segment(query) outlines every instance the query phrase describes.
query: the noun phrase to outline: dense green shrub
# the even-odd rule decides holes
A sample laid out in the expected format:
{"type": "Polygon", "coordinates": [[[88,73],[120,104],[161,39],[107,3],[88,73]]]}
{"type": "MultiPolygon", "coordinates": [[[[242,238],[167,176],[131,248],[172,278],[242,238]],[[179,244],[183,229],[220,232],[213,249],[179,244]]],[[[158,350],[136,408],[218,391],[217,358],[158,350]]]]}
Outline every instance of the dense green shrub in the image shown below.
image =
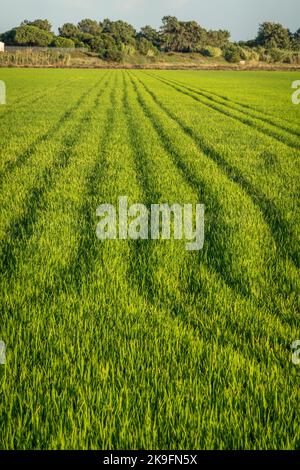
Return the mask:
{"type": "Polygon", "coordinates": [[[59,29],[59,34],[60,36],[74,39],[78,35],[80,31],[78,27],[78,26],[75,25],[71,23],[64,23],[59,29]]]}
{"type": "Polygon", "coordinates": [[[202,49],[201,50],[201,54],[208,57],[215,57],[213,58],[221,57],[222,55],[222,51],[220,48],[211,46],[207,46],[202,49]]]}
{"type": "Polygon", "coordinates": [[[53,41],[51,45],[51,46],[59,48],[74,48],[75,46],[75,45],[74,41],[68,38],[60,37],[56,37],[53,41]]]}
{"type": "Polygon", "coordinates": [[[261,47],[257,47],[256,49],[259,59],[259,61],[267,61],[268,57],[268,54],[265,48],[261,47]]]}
{"type": "Polygon", "coordinates": [[[132,56],[134,56],[136,52],[136,48],[133,45],[127,44],[122,43],[121,46],[121,50],[123,55],[132,56]]]}
{"type": "MultiPolygon", "coordinates": [[[[90,49],[94,52],[96,52],[100,54],[103,54],[105,49],[104,42],[101,36],[96,36],[98,37],[94,37],[90,43],[90,49]]],[[[84,43],[81,44],[85,45],[84,43]]]]}
{"type": "Polygon", "coordinates": [[[121,61],[123,57],[123,53],[121,49],[122,46],[119,47],[116,42],[112,36],[106,33],[105,33],[100,36],[99,35],[98,47],[97,51],[100,58],[110,61],[119,62],[121,61]]]}
{"type": "Polygon", "coordinates": [[[75,45],[75,48],[86,48],[86,44],[78,39],[76,38],[74,38],[73,41],[75,45]]]}
{"type": "Polygon", "coordinates": [[[243,60],[249,61],[252,60],[259,60],[259,55],[255,50],[250,48],[250,47],[245,46],[239,48],[239,53],[242,61],[243,60]]]}
{"type": "Polygon", "coordinates": [[[296,52],[294,52],[292,58],[293,56],[293,63],[298,64],[300,64],[300,51],[296,52]]]}
{"type": "Polygon", "coordinates": [[[290,31],[286,28],[284,28],[281,24],[272,22],[265,22],[260,25],[256,41],[257,44],[262,46],[268,49],[289,49],[291,46],[291,36],[290,31]]]}
{"type": "Polygon", "coordinates": [[[46,31],[50,33],[52,32],[52,26],[50,22],[46,19],[37,19],[33,21],[24,20],[20,25],[21,26],[34,26],[42,30],[46,31]]]}
{"type": "Polygon", "coordinates": [[[47,31],[41,29],[35,26],[21,26],[17,28],[16,27],[14,37],[14,42],[16,45],[27,46],[45,47],[49,46],[52,42],[54,38],[53,34],[47,31]]]}
{"type": "Polygon", "coordinates": [[[146,56],[151,57],[155,56],[158,52],[157,48],[148,40],[144,37],[140,37],[138,41],[137,42],[137,46],[140,53],[146,56]]]}
{"type": "Polygon", "coordinates": [[[123,56],[122,51],[121,51],[116,47],[110,47],[112,48],[105,49],[104,53],[100,55],[100,57],[106,60],[116,62],[120,62],[123,58],[123,56]]]}
{"type": "Polygon", "coordinates": [[[268,52],[268,62],[272,62],[270,63],[277,62],[283,62],[285,55],[285,51],[282,50],[277,48],[271,48],[268,52]]]}
{"type": "Polygon", "coordinates": [[[233,44],[232,43],[225,51],[224,56],[226,60],[227,61],[231,63],[236,63],[240,62],[241,58],[241,49],[240,47],[233,44]]]}
{"type": "Polygon", "coordinates": [[[300,52],[289,50],[285,50],[276,48],[270,49],[266,49],[261,47],[256,49],[259,56],[259,60],[269,63],[279,63],[296,64],[300,63],[300,52]]]}

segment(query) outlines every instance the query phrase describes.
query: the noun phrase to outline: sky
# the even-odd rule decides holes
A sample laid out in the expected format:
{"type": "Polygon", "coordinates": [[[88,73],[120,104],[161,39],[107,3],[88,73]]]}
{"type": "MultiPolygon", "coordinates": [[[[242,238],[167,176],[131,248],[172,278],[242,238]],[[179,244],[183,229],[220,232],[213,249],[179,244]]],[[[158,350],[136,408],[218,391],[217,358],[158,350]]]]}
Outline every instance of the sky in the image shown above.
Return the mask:
{"type": "Polygon", "coordinates": [[[84,18],[92,18],[100,21],[107,17],[113,20],[121,19],[130,23],[137,29],[147,24],[158,28],[161,23],[161,18],[166,15],[176,16],[181,20],[195,20],[207,29],[226,29],[230,31],[232,40],[246,40],[254,38],[257,32],[259,24],[265,21],[272,21],[281,23],[293,32],[300,28],[300,0],[5,0],[1,0],[2,5],[0,19],[0,33],[20,24],[25,19],[48,18],[52,24],[55,32],[65,22],[77,22],[84,18]]]}

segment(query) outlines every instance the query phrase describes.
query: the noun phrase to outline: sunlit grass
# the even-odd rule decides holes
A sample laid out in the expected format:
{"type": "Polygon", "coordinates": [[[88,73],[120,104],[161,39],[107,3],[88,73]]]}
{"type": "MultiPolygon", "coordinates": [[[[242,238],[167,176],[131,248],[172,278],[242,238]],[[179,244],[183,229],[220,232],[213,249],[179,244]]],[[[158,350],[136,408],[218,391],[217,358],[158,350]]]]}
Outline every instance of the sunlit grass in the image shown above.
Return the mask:
{"type": "Polygon", "coordinates": [[[185,72],[1,70],[0,79],[7,83],[7,105],[0,107],[0,196],[1,206],[0,229],[0,336],[7,348],[6,366],[0,366],[0,449],[300,449],[299,406],[299,368],[292,363],[290,344],[299,337],[299,113],[290,101],[290,83],[296,78],[294,73],[266,73],[185,72]],[[115,204],[125,194],[131,203],[202,203],[206,205],[205,244],[201,252],[186,252],[183,241],[99,241],[96,236],[96,208],[103,203],[115,204]]]}

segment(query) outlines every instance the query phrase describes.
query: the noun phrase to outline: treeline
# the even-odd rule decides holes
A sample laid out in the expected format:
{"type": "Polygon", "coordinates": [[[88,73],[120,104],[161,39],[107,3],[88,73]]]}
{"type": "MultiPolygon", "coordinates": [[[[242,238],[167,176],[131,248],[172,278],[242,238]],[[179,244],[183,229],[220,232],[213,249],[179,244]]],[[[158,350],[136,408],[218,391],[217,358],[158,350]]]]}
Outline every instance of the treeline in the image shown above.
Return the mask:
{"type": "Polygon", "coordinates": [[[77,24],[67,23],[59,27],[59,36],[53,35],[51,23],[47,20],[24,21],[19,26],[1,35],[2,39],[7,45],[20,46],[59,47],[64,48],[85,48],[98,54],[102,58],[117,61],[127,54],[132,54],[137,51],[146,56],[154,56],[161,51],[186,52],[199,52],[207,46],[218,47],[224,47],[229,43],[230,33],[226,31],[207,31],[194,21],[184,22],[178,21],[176,17],[167,16],[162,19],[162,26],[158,31],[147,25],[137,32],[133,26],[123,21],[113,21],[106,19],[102,22],[89,19],[84,19],[77,24]]]}
{"type": "Polygon", "coordinates": [[[179,52],[183,53],[194,52],[213,57],[223,56],[230,62],[237,62],[241,60],[267,60],[273,55],[275,59],[283,60],[286,55],[292,56],[300,51],[300,28],[294,33],[280,24],[270,22],[266,22],[260,25],[256,38],[248,42],[230,43],[230,33],[226,30],[207,30],[199,25],[196,21],[181,21],[172,16],[165,16],[162,20],[162,25],[158,30],[148,25],[143,27],[138,31],[131,25],[123,21],[113,21],[106,19],[101,22],[90,19],[85,19],[76,24],[66,23],[59,28],[59,34],[55,35],[52,30],[52,24],[47,20],[38,19],[33,21],[25,20],[18,26],[4,33],[0,37],[8,45],[19,46],[66,48],[84,48],[96,54],[103,59],[111,61],[120,61],[127,55],[133,55],[137,52],[148,57],[153,57],[162,52],[179,52]]]}

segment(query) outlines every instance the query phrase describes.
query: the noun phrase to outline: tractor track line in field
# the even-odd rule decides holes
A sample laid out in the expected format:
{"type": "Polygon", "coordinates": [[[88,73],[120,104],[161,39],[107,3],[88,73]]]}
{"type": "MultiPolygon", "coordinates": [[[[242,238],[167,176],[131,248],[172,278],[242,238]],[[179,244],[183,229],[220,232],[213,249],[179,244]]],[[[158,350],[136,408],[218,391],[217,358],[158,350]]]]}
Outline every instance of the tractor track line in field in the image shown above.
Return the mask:
{"type": "MultiPolygon", "coordinates": [[[[165,78],[165,80],[176,85],[178,85],[194,93],[209,99],[217,104],[227,107],[237,112],[240,112],[248,117],[250,116],[251,118],[260,120],[269,125],[283,131],[296,137],[300,137],[300,131],[297,131],[288,127],[288,122],[286,126],[281,124],[276,123],[269,120],[270,119],[276,119],[276,116],[268,115],[259,110],[254,109],[249,106],[233,100],[227,97],[222,96],[204,89],[190,87],[179,81],[165,78]],[[248,112],[249,110],[254,113],[261,114],[261,116],[257,116],[248,112]],[[226,101],[223,103],[213,98],[214,96],[219,99],[226,101]],[[243,109],[236,108],[235,106],[238,106],[243,109]]],[[[157,79],[158,75],[147,73],[146,74],[150,76],[157,79]]]]}
{"type": "MultiPolygon", "coordinates": [[[[299,150],[299,145],[295,143],[290,142],[285,139],[281,139],[279,135],[275,132],[265,128],[264,129],[260,127],[253,122],[249,115],[249,119],[241,117],[235,116],[228,111],[221,108],[218,106],[222,106],[227,107],[224,105],[218,105],[210,99],[211,103],[207,103],[203,101],[198,97],[191,94],[185,87],[181,86],[183,89],[179,88],[178,86],[163,79],[153,76],[156,80],[160,81],[168,86],[185,95],[204,106],[209,108],[219,113],[224,115],[230,119],[231,119],[247,126],[266,136],[273,138],[277,142],[289,147],[295,150],[299,150]]],[[[209,100],[209,98],[205,97],[204,98],[209,100]]]]}
{"type": "MultiPolygon", "coordinates": [[[[134,243],[132,248],[133,258],[131,266],[130,274],[141,291],[148,291],[144,296],[145,300],[157,308],[158,307],[175,318],[179,318],[182,322],[188,323],[198,333],[203,331],[201,323],[187,314],[186,309],[186,304],[181,302],[174,296],[168,299],[169,302],[166,307],[166,299],[155,297],[155,286],[153,286],[153,280],[156,267],[152,262],[149,266],[149,259],[153,251],[153,246],[146,242],[140,241],[134,243]]],[[[156,196],[155,186],[151,182],[151,170],[148,163],[149,156],[140,149],[135,150],[136,135],[135,130],[137,125],[133,120],[131,107],[126,91],[126,96],[124,100],[124,109],[128,109],[128,126],[134,152],[134,156],[138,180],[142,182],[142,189],[145,196],[145,202],[147,206],[150,206],[156,196]]],[[[234,297],[244,298],[244,301],[248,302],[249,298],[243,295],[243,293],[232,288],[222,276],[219,270],[214,270],[214,272],[221,282],[228,288],[234,297]]],[[[189,291],[191,295],[191,299],[196,299],[200,300],[204,293],[202,284],[195,292],[195,280],[192,276],[189,283],[189,291]]],[[[228,326],[232,332],[236,334],[238,327],[231,322],[228,326]]],[[[198,180],[193,184],[193,190],[199,192],[199,183],[198,180]]],[[[241,334],[246,334],[250,337],[252,332],[241,328],[241,334]]],[[[197,257],[199,263],[203,262],[200,253],[197,257]]],[[[166,152],[170,157],[170,148],[166,152]]],[[[282,318],[278,317],[278,321],[282,322],[282,318]]],[[[260,358],[256,353],[258,363],[260,358]]],[[[183,176],[186,181],[186,173],[183,176]]],[[[152,122],[152,126],[157,133],[152,122]]],[[[179,175],[183,172],[179,170],[179,175]]],[[[174,168],[179,167],[175,164],[174,168]]],[[[261,342],[263,346],[263,337],[261,342]]],[[[127,83],[125,87],[127,90],[127,83]]]]}
{"type": "MultiPolygon", "coordinates": [[[[289,142],[281,138],[282,136],[275,131],[282,131],[289,135],[287,137],[295,137],[299,139],[300,133],[289,128],[269,121],[266,117],[255,116],[250,114],[244,110],[238,109],[231,105],[230,104],[230,100],[219,96],[213,93],[207,92],[189,87],[182,83],[171,79],[161,78],[158,75],[147,73],[145,75],[164,82],[166,84],[175,88],[175,90],[185,94],[205,105],[211,107],[217,105],[211,108],[225,115],[225,112],[220,106],[228,110],[232,110],[236,112],[245,115],[247,119],[242,118],[226,112],[227,116],[256,129],[258,131],[269,136],[290,147],[298,149],[300,147],[294,142],[289,142]],[[274,131],[264,128],[259,127],[259,125],[252,121],[256,119],[260,120],[271,127],[275,128],[274,131]],[[212,105],[204,102],[190,94],[190,92],[206,99],[212,102],[212,105]],[[218,99],[223,99],[224,103],[219,102],[213,97],[208,95],[215,95],[218,99]],[[179,86],[187,91],[176,88],[179,86]]],[[[244,106],[238,102],[238,106],[242,107],[244,106]]]]}
{"type": "Polygon", "coordinates": [[[67,120],[71,118],[74,113],[79,109],[83,102],[90,93],[102,83],[105,77],[103,77],[102,80],[94,85],[81,95],[77,102],[73,105],[66,111],[63,114],[55,124],[45,133],[40,136],[23,151],[15,160],[7,162],[2,172],[0,172],[0,183],[13,171],[18,168],[20,168],[37,149],[39,145],[46,142],[48,139],[52,138],[55,134],[67,120]]]}
{"type": "Polygon", "coordinates": [[[112,85],[110,93],[110,104],[106,119],[104,126],[103,138],[100,140],[98,148],[97,159],[87,178],[86,185],[85,200],[80,209],[79,219],[82,220],[80,241],[79,246],[73,258],[66,268],[60,272],[58,277],[61,279],[65,277],[68,279],[72,277],[72,283],[75,287],[76,292],[80,294],[83,284],[93,269],[95,265],[99,260],[97,257],[99,243],[95,233],[95,206],[91,207],[91,203],[99,193],[99,184],[103,181],[108,163],[105,153],[114,125],[116,115],[115,108],[115,101],[116,87],[112,85]]]}
{"type": "Polygon", "coordinates": [[[264,219],[269,228],[277,247],[278,252],[284,259],[287,255],[298,269],[300,262],[298,250],[294,249],[297,243],[291,230],[287,222],[282,217],[274,203],[270,200],[243,176],[242,172],[237,168],[231,165],[224,159],[222,155],[210,146],[206,145],[200,137],[188,126],[170,111],[144,83],[138,79],[148,93],[156,104],[164,112],[173,120],[177,123],[184,132],[191,137],[201,152],[216,163],[227,177],[230,180],[240,186],[253,202],[260,210],[264,216],[264,219]],[[280,227],[281,232],[280,234],[277,228],[280,227]]]}
{"type": "Polygon", "coordinates": [[[68,166],[72,157],[72,148],[76,142],[80,141],[81,134],[83,127],[87,126],[89,122],[91,112],[99,106],[99,100],[105,89],[101,88],[93,104],[81,117],[76,125],[64,139],[63,147],[58,153],[53,164],[50,168],[46,167],[40,180],[40,186],[32,188],[29,192],[24,205],[25,208],[23,214],[16,220],[12,222],[1,244],[3,248],[0,252],[0,258],[3,274],[11,273],[15,268],[19,250],[21,251],[34,232],[34,228],[37,221],[38,213],[43,206],[46,193],[49,192],[55,183],[55,177],[60,171],[68,166]]]}
{"type": "Polygon", "coordinates": [[[16,99],[13,101],[7,103],[8,108],[7,112],[3,113],[0,117],[1,120],[5,118],[17,109],[32,105],[36,103],[41,99],[47,96],[51,93],[52,94],[57,90],[66,85],[79,80],[79,78],[69,78],[71,79],[64,80],[57,85],[48,88],[46,92],[38,92],[37,97],[31,93],[27,93],[29,94],[23,96],[22,99],[16,99]],[[30,99],[27,101],[28,97],[30,99]]]}
{"type": "MultiPolygon", "coordinates": [[[[128,87],[124,74],[123,76],[123,106],[126,111],[126,120],[128,133],[133,151],[133,157],[137,179],[139,183],[143,197],[143,203],[150,209],[151,204],[159,200],[159,195],[153,183],[155,179],[151,178],[152,172],[147,157],[141,148],[137,154],[136,145],[136,138],[135,123],[133,122],[132,111],[128,95],[128,87]]],[[[153,244],[142,240],[137,240],[130,243],[132,255],[130,262],[129,274],[137,287],[141,292],[145,300],[155,306],[153,280],[156,267],[154,263],[149,264],[148,260],[153,250],[153,244]],[[142,284],[143,289],[140,288],[142,284]]]]}
{"type": "MultiPolygon", "coordinates": [[[[157,267],[155,260],[151,255],[153,254],[155,245],[149,241],[137,240],[131,242],[131,250],[132,254],[129,271],[130,276],[146,302],[164,312],[172,318],[178,318],[185,326],[187,321],[198,336],[200,325],[186,316],[185,306],[179,303],[177,299],[172,299],[172,306],[166,307],[163,297],[159,297],[153,281],[157,267]],[[151,257],[151,263],[148,261],[151,257]]],[[[123,105],[126,110],[127,126],[132,148],[136,174],[141,188],[143,202],[149,209],[152,203],[160,200],[160,194],[156,189],[154,176],[149,163],[149,155],[142,149],[136,145],[136,126],[137,124],[134,120],[134,112],[128,94],[128,83],[123,75],[124,88],[123,105]]],[[[136,97],[137,104],[148,121],[149,118],[139,101],[135,90],[133,86],[136,97]]],[[[150,125],[161,141],[160,137],[151,120],[149,120],[150,125]]],[[[170,159],[170,149],[166,153],[170,159]]],[[[178,174],[182,177],[180,169],[178,174]]],[[[176,164],[173,169],[177,169],[176,164]]],[[[187,178],[183,177],[184,181],[187,178]]]]}
{"type": "MultiPolygon", "coordinates": [[[[181,303],[176,299],[168,299],[173,304],[167,306],[164,298],[159,295],[153,282],[157,266],[152,255],[154,251],[154,244],[146,240],[135,240],[130,243],[132,256],[130,262],[129,275],[145,301],[151,305],[152,307],[164,312],[164,314],[180,321],[185,326],[190,325],[197,336],[201,330],[201,325],[186,315],[186,306],[181,303]],[[148,261],[151,258],[151,263],[148,261]]],[[[134,112],[128,94],[128,83],[123,75],[124,90],[123,101],[123,108],[126,109],[127,127],[133,151],[133,155],[137,179],[140,183],[143,203],[149,208],[154,201],[158,202],[160,198],[160,194],[156,189],[154,176],[149,163],[149,156],[146,151],[136,145],[137,140],[136,123],[134,120],[134,112]]],[[[135,90],[133,86],[136,96],[136,100],[137,104],[147,119],[149,118],[139,101],[135,90]]],[[[151,126],[161,141],[161,139],[151,120],[149,120],[151,126]]],[[[170,150],[168,149],[166,153],[170,159],[170,150]]],[[[181,170],[178,171],[181,176],[181,170]]],[[[173,166],[177,169],[177,165],[173,166]]]]}
{"type": "MultiPolygon", "coordinates": [[[[236,294],[244,297],[248,299],[249,297],[249,291],[245,287],[245,282],[237,282],[237,279],[230,279],[230,271],[229,274],[229,279],[225,277],[227,264],[223,268],[218,265],[219,264],[215,265],[215,256],[222,258],[222,253],[219,253],[219,256],[214,253],[213,257],[210,260],[210,265],[219,277],[220,276],[227,286],[229,288],[235,292],[236,294]],[[227,282],[232,281],[234,282],[227,282]]],[[[180,160],[180,157],[177,153],[173,158],[174,163],[182,172],[185,177],[187,182],[192,186],[194,190],[199,192],[199,188],[200,184],[197,178],[195,178],[188,167],[180,160]]],[[[282,322],[282,317],[281,313],[280,304],[279,307],[275,301],[276,305],[272,303],[272,307],[276,313],[277,318],[282,322]]],[[[163,146],[168,139],[168,135],[164,133],[160,135],[163,146]]],[[[157,120],[153,116],[153,124],[155,128],[157,125],[157,120]]],[[[169,149],[166,145],[165,150],[169,152],[170,156],[174,152],[169,149]]],[[[218,223],[222,223],[222,218],[220,213],[218,216],[218,223]]],[[[265,304],[260,302],[257,306],[265,308],[266,306],[265,304]]],[[[205,188],[205,193],[209,192],[209,188],[205,188]]],[[[157,131],[161,133],[161,130],[157,127],[157,131]]],[[[220,241],[222,240],[222,236],[220,233],[220,241]]],[[[201,260],[201,256],[199,256],[199,263],[201,260]]],[[[289,318],[284,321],[289,322],[289,318]]],[[[201,198],[201,194],[199,194],[200,199],[201,198]]],[[[194,285],[192,290],[194,292],[194,285]]],[[[209,238],[209,235],[206,237],[209,238]]]]}
{"type": "Polygon", "coordinates": [[[266,122],[290,133],[296,136],[300,136],[300,130],[299,126],[297,122],[293,120],[289,120],[283,117],[278,118],[276,115],[263,111],[245,103],[241,103],[240,101],[234,100],[226,96],[223,96],[205,89],[200,89],[200,90],[225,101],[226,102],[232,103],[246,110],[249,110],[262,116],[266,122]],[[289,127],[291,124],[298,128],[299,130],[291,129],[289,127]],[[276,125],[272,120],[277,119],[276,125]]]}
{"type": "MultiPolygon", "coordinates": [[[[276,313],[277,317],[281,320],[282,320],[280,305],[275,302],[275,305],[272,300],[272,307],[276,313]]],[[[166,135],[162,135],[161,139],[163,142],[168,140],[168,136],[166,135]]],[[[144,83],[139,80],[146,90],[149,94],[149,91],[144,83]]],[[[263,301],[262,305],[260,302],[259,307],[266,307],[266,306],[263,301]]],[[[280,289],[278,292],[279,295],[284,296],[280,289]]],[[[219,224],[221,220],[221,216],[219,214],[218,218],[219,224]]],[[[189,183],[192,179],[192,177],[190,174],[189,177],[189,183]]],[[[193,184],[195,184],[195,191],[197,188],[197,182],[193,184]]],[[[174,116],[168,116],[171,118],[176,121],[176,119],[174,119],[174,116]]],[[[239,182],[234,180],[232,181],[238,184],[239,184],[239,182]]],[[[198,149],[203,153],[203,152],[202,148],[198,149]]],[[[152,95],[152,100],[153,98],[155,102],[155,96],[153,97],[152,95]]],[[[284,321],[289,322],[288,318],[284,321]]],[[[156,124],[155,117],[154,119],[154,123],[156,124]]],[[[217,268],[216,272],[219,273],[219,271],[217,268]]],[[[231,287],[231,285],[228,285],[228,282],[227,284],[228,287],[231,287]]],[[[206,189],[206,193],[208,191],[207,187],[206,189]]],[[[282,268],[284,273],[284,269],[282,266],[281,270],[282,268]]],[[[204,155],[208,156],[205,152],[204,155]]],[[[201,256],[200,258],[199,262],[200,260],[201,262],[201,256]]],[[[193,285],[193,291],[194,289],[195,285],[194,287],[193,285]]],[[[196,143],[194,139],[193,137],[194,142],[196,143]]],[[[199,145],[196,146],[199,148],[199,145]]],[[[293,290],[293,287],[290,288],[293,290]]],[[[187,133],[190,137],[189,133],[187,133]]],[[[184,173],[185,169],[183,169],[184,173]]],[[[225,176],[227,176],[226,173],[225,176]]],[[[289,280],[286,281],[289,282],[289,280]]],[[[150,94],[151,96],[151,91],[150,94]]],[[[159,106],[160,108],[160,103],[159,106]]],[[[166,112],[168,111],[167,109],[166,112]]],[[[220,239],[221,241],[221,236],[220,239]]],[[[284,260],[284,255],[283,258],[284,260]]],[[[226,283],[226,278],[225,281],[226,283]]]]}
{"type": "MultiPolygon", "coordinates": [[[[179,171],[184,179],[195,193],[200,201],[209,206],[210,198],[206,195],[210,194],[210,190],[205,182],[196,177],[178,152],[173,146],[171,141],[165,131],[157,121],[143,100],[135,83],[131,80],[136,93],[138,102],[146,117],[150,121],[160,140],[162,147],[170,157],[172,162],[179,171]]],[[[214,268],[214,269],[221,277],[227,286],[232,290],[245,297],[249,297],[249,289],[245,287],[246,283],[237,278],[233,278],[227,262],[225,265],[223,262],[223,253],[221,250],[217,255],[215,252],[213,257],[208,256],[211,264],[214,268]]],[[[218,204],[218,212],[216,215],[216,201],[214,207],[214,216],[218,221],[221,227],[226,225],[226,221],[222,216],[222,211],[220,206],[218,204]]],[[[216,238],[216,229],[206,227],[206,238],[207,240],[211,239],[213,234],[216,238]]],[[[222,247],[222,243],[215,243],[215,246],[222,247]]],[[[219,235],[221,242],[222,236],[222,232],[219,235]]],[[[198,257],[202,258],[201,253],[198,257]]]]}

